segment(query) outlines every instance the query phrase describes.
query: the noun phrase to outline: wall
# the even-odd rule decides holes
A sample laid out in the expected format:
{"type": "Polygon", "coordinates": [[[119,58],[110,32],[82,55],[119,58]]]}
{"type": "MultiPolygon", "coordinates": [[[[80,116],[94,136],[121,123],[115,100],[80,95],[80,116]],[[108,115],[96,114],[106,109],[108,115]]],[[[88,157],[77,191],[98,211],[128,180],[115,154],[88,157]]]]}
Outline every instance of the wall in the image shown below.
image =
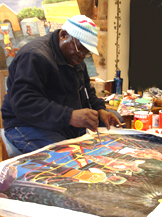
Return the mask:
{"type": "MultiPolygon", "coordinates": [[[[121,32],[121,36],[119,40],[120,46],[119,67],[121,70],[121,76],[123,79],[123,89],[125,92],[128,88],[128,84],[129,80],[128,79],[129,59],[129,33],[130,13],[130,0],[121,0],[120,9],[121,7],[121,18],[122,20],[120,21],[121,25],[120,32],[121,32]]],[[[115,45],[116,39],[116,31],[114,28],[115,17],[117,12],[117,7],[115,4],[115,0],[108,0],[108,19],[107,46],[107,79],[110,80],[114,79],[115,73],[115,67],[116,49],[115,45]]]]}
{"type": "Polygon", "coordinates": [[[99,0],[98,3],[98,7],[95,7],[96,10],[97,8],[96,14],[93,20],[95,23],[98,29],[98,47],[97,47],[99,54],[99,56],[93,54],[93,58],[95,65],[97,71],[98,77],[104,80],[107,80],[107,16],[108,0],[99,0]]]}

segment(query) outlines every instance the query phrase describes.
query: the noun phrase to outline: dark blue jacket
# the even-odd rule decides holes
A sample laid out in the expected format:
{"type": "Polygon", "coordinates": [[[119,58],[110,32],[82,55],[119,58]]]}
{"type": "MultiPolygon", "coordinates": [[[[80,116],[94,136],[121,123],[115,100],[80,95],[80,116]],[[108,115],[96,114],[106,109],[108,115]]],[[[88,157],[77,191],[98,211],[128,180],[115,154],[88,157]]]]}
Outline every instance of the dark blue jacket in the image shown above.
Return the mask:
{"type": "Polygon", "coordinates": [[[16,55],[9,67],[9,75],[7,82],[8,91],[1,109],[4,127],[4,129],[21,126],[32,126],[58,132],[67,138],[73,138],[79,136],[80,129],[69,125],[71,116],[73,110],[88,107],[84,90],[85,86],[89,94],[90,101],[93,109],[97,110],[101,109],[105,109],[105,104],[103,100],[96,97],[95,93],[95,89],[90,86],[90,81],[85,63],[83,61],[78,65],[74,67],[67,64],[61,54],[58,44],[58,34],[59,30],[57,30],[52,33],[36,39],[23,46],[16,55]]]}

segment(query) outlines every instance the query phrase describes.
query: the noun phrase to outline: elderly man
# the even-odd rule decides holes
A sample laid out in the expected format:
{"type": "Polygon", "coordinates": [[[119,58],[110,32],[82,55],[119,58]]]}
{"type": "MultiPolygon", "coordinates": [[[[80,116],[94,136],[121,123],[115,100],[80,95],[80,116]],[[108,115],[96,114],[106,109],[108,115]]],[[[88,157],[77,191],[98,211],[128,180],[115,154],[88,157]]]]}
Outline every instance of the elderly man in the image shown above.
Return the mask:
{"type": "Polygon", "coordinates": [[[12,62],[9,67],[9,76],[7,81],[8,91],[2,106],[2,116],[4,120],[5,136],[23,153],[29,152],[37,149],[52,143],[71,138],[75,138],[85,133],[85,127],[95,132],[99,123],[99,119],[104,122],[105,126],[109,129],[111,125],[121,124],[115,113],[105,111],[105,104],[103,100],[98,98],[95,94],[95,89],[91,87],[89,78],[86,66],[83,60],[89,51],[98,54],[97,48],[97,28],[91,19],[83,15],[77,15],[66,21],[62,28],[28,43],[21,48],[12,62]],[[89,108],[86,95],[87,91],[92,109],[89,108]]]}

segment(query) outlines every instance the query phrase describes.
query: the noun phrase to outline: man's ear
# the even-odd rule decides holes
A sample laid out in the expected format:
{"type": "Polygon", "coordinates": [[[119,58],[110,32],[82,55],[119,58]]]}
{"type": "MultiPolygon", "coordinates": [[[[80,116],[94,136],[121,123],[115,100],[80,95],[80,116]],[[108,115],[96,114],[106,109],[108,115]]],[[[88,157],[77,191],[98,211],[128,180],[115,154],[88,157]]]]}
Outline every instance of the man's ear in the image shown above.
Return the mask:
{"type": "Polygon", "coordinates": [[[69,35],[66,31],[67,30],[60,30],[60,35],[59,33],[60,37],[61,40],[66,40],[67,39],[69,35]]]}

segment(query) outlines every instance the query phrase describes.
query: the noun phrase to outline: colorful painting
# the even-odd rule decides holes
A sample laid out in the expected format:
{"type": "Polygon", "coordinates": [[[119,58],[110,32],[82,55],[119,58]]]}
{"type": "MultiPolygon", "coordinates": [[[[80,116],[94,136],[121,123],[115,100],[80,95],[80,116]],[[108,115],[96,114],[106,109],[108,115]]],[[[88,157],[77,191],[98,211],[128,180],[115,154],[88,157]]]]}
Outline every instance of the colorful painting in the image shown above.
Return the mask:
{"type": "Polygon", "coordinates": [[[157,207],[162,200],[162,141],[161,137],[146,133],[132,134],[116,134],[102,133],[100,143],[96,134],[80,140],[67,140],[60,143],[50,145],[45,148],[41,149],[35,153],[24,155],[7,161],[3,167],[0,166],[1,173],[0,176],[0,197],[10,199],[50,206],[58,207],[85,213],[100,216],[106,216],[135,217],[133,216],[145,217],[157,207]]]}
{"type": "MultiPolygon", "coordinates": [[[[0,0],[0,60],[1,58],[0,65],[0,69],[6,69],[10,64],[17,53],[22,46],[34,39],[54,31],[54,30],[59,29],[66,20],[68,18],[75,15],[80,14],[79,8],[76,0],[66,1],[50,4],[43,4],[44,0],[23,1],[23,0],[10,1],[6,0],[0,0]],[[33,15],[34,12],[34,10],[40,10],[33,15]],[[40,16],[41,13],[41,18],[36,16],[38,15],[40,16]]],[[[89,73],[90,76],[97,76],[96,69],[93,60],[92,55],[85,58],[89,73]]]]}
{"type": "MultiPolygon", "coordinates": [[[[3,55],[3,60],[1,57],[1,60],[0,69],[4,69],[9,66],[19,49],[24,45],[34,39],[41,36],[45,35],[46,33],[47,26],[49,26],[48,32],[50,32],[51,27],[51,23],[50,26],[49,24],[50,21],[47,21],[46,17],[42,15],[42,19],[40,19],[34,15],[32,16],[33,11],[32,11],[34,8],[40,10],[39,12],[45,14],[42,5],[42,1],[44,0],[25,1],[21,0],[13,1],[4,0],[0,0],[0,49],[4,51],[0,53],[3,55]],[[20,13],[24,14],[23,13],[24,9],[28,10],[28,14],[24,15],[23,14],[24,18],[20,18],[20,13]]],[[[61,26],[61,24],[56,26],[54,22],[53,26],[53,30],[56,28],[61,26]]],[[[35,11],[35,15],[37,14],[35,11]]]]}

